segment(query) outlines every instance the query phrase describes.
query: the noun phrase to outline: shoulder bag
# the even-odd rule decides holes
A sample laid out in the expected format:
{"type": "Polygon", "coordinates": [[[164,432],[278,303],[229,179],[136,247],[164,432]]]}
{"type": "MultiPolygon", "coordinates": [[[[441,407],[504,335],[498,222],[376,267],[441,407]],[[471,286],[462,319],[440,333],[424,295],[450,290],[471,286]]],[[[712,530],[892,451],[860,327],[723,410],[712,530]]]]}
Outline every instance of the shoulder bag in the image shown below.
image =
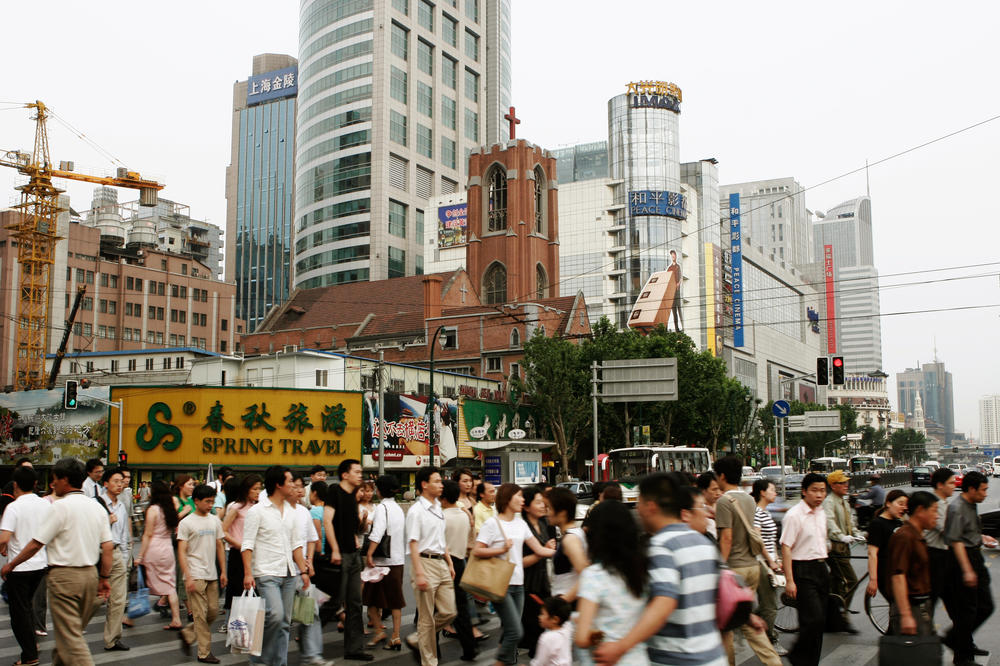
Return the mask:
{"type": "MultiPolygon", "coordinates": [[[[386,559],[390,558],[391,548],[391,536],[389,530],[388,508],[383,502],[382,505],[385,510],[385,516],[386,522],[385,531],[381,539],[373,552],[373,557],[376,557],[386,559]]],[[[363,554],[367,555],[367,545],[363,554]]],[[[366,544],[369,542],[368,538],[366,536],[366,544]]]]}
{"type": "Polygon", "coordinates": [[[748,535],[750,555],[755,557],[763,554],[765,547],[762,537],[758,531],[752,526],[737,504],[736,498],[730,495],[728,498],[733,512],[737,514],[748,535]]]}
{"type": "MultiPolygon", "coordinates": [[[[471,554],[460,583],[460,587],[473,595],[487,599],[493,602],[499,602],[506,596],[508,587],[515,568],[515,564],[498,556],[481,558],[471,554]]],[[[506,543],[506,537],[501,522],[497,516],[490,519],[496,521],[502,538],[506,543]]]]}

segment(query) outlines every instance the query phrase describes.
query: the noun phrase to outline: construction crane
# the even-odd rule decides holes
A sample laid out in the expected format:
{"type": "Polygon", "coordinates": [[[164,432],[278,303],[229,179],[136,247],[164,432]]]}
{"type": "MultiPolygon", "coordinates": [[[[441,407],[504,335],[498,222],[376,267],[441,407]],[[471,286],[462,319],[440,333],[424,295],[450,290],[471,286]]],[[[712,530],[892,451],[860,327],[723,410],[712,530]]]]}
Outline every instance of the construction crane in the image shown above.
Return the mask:
{"type": "Polygon", "coordinates": [[[58,197],[63,191],[53,185],[53,178],[62,178],[104,185],[136,189],[140,190],[140,206],[156,206],[158,193],[165,185],[142,178],[139,173],[119,168],[116,177],[95,176],[74,172],[70,162],[62,163],[58,169],[53,168],[50,158],[46,123],[51,113],[44,103],[37,100],[24,106],[34,110],[36,123],[33,152],[29,155],[21,151],[0,152],[0,165],[13,168],[28,178],[27,184],[17,187],[21,194],[20,203],[13,208],[21,212],[16,223],[8,227],[17,241],[20,278],[16,334],[15,390],[29,390],[45,387],[44,365],[51,301],[51,269],[54,262],[56,242],[61,239],[56,234],[56,217],[61,210],[58,205],[58,197]]]}

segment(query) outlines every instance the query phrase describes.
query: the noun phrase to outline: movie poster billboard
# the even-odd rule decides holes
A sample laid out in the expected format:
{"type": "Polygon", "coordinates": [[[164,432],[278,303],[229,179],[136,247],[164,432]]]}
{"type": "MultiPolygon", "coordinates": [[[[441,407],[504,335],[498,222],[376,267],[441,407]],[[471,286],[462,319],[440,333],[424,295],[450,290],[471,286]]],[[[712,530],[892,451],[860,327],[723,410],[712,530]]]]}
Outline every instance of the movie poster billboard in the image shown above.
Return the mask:
{"type": "Polygon", "coordinates": [[[26,457],[35,465],[50,465],[64,457],[75,457],[84,460],[105,455],[104,449],[108,438],[109,407],[92,398],[109,399],[109,389],[105,386],[78,390],[78,409],[64,410],[64,386],[50,391],[44,389],[0,394],[0,464],[9,465],[19,458],[26,457]]]}
{"type": "Polygon", "coordinates": [[[465,203],[461,204],[442,206],[438,208],[438,247],[442,249],[467,244],[467,215],[468,207],[465,203]]]}
{"type": "MultiPolygon", "coordinates": [[[[416,468],[428,464],[428,449],[429,431],[426,396],[409,396],[387,391],[383,396],[383,405],[385,413],[384,451],[386,468],[416,468]]],[[[457,401],[447,398],[438,398],[435,404],[433,426],[437,433],[435,450],[435,465],[442,465],[457,456],[455,428],[459,406],[457,401]]],[[[364,421],[363,462],[365,467],[377,466],[379,461],[379,449],[378,430],[379,422],[378,393],[366,392],[364,399],[364,421]]]]}

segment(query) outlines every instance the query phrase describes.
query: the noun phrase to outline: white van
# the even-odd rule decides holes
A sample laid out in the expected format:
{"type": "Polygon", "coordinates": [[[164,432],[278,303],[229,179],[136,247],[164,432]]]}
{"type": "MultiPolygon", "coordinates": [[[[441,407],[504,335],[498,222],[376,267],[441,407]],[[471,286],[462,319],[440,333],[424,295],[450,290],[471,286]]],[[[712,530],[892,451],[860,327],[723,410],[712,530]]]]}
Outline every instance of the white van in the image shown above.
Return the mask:
{"type": "Polygon", "coordinates": [[[922,462],[920,466],[929,467],[932,474],[933,472],[940,468],[939,462],[935,460],[930,460],[922,462]]]}
{"type": "Polygon", "coordinates": [[[770,466],[762,467],[759,471],[760,477],[774,481],[780,481],[784,476],[795,473],[792,466],[787,465],[783,467],[779,466],[770,466]]]}

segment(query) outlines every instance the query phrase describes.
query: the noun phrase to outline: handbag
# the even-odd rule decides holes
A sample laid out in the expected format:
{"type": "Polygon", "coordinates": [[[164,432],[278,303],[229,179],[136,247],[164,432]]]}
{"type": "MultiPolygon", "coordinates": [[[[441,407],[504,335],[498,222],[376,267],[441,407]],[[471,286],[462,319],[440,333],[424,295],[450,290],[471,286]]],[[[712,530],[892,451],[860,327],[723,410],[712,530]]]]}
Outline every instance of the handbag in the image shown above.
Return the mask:
{"type": "Polygon", "coordinates": [[[151,609],[149,598],[149,590],[145,585],[143,570],[144,567],[140,566],[137,569],[137,589],[133,592],[129,593],[127,611],[127,616],[131,619],[142,617],[150,613],[151,609]]]}
{"type": "Polygon", "coordinates": [[[879,666],[894,666],[898,664],[906,664],[910,666],[938,665],[942,663],[942,650],[940,638],[935,635],[924,636],[908,635],[885,635],[880,638],[879,645],[879,666]]]}
{"type": "MultiPolygon", "coordinates": [[[[381,539],[376,546],[372,554],[373,557],[377,557],[383,559],[388,559],[391,555],[391,536],[388,531],[388,508],[383,504],[385,509],[386,521],[386,529],[381,539]]],[[[365,540],[365,544],[362,555],[367,556],[370,540],[366,535],[365,540]]]]}
{"type": "Polygon", "coordinates": [[[726,567],[721,567],[719,573],[719,580],[717,594],[717,627],[722,632],[730,631],[745,624],[749,619],[752,612],[755,599],[755,591],[748,587],[740,576],[726,567]]]}
{"type": "Polygon", "coordinates": [[[298,590],[295,594],[291,619],[293,622],[297,622],[305,626],[311,625],[315,618],[317,604],[315,597],[309,594],[308,590],[298,590]]]}
{"type": "Polygon", "coordinates": [[[736,503],[735,497],[730,496],[728,497],[733,512],[737,514],[748,535],[750,554],[755,557],[761,555],[765,549],[765,545],[759,532],[751,526],[747,518],[739,508],[736,503]]]}
{"type": "Polygon", "coordinates": [[[786,585],[786,578],[784,574],[781,574],[771,569],[763,555],[759,555],[755,558],[762,566],[766,573],[770,586],[775,589],[784,588],[786,585]]]}
{"type": "MultiPolygon", "coordinates": [[[[481,558],[471,554],[461,579],[460,586],[465,591],[493,602],[499,602],[506,596],[508,587],[515,568],[515,564],[498,556],[493,557],[481,558]]],[[[501,524],[498,518],[493,517],[497,522],[502,537],[506,542],[506,537],[501,524]]]]}

